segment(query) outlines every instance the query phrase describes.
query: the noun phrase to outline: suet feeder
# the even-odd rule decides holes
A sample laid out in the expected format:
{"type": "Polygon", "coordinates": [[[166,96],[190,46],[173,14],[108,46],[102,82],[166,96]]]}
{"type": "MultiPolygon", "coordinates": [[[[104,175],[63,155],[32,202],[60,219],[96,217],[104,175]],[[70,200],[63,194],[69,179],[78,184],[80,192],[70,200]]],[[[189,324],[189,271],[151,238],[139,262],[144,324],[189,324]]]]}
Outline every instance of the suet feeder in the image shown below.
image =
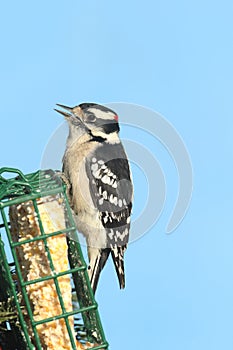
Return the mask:
{"type": "Polygon", "coordinates": [[[19,169],[4,168],[0,170],[0,278],[0,350],[16,350],[77,349],[109,349],[105,338],[98,311],[98,306],[94,298],[87,272],[87,267],[83,257],[70,207],[66,193],[66,186],[57,174],[51,170],[47,171],[39,171],[25,176],[19,169]]]}

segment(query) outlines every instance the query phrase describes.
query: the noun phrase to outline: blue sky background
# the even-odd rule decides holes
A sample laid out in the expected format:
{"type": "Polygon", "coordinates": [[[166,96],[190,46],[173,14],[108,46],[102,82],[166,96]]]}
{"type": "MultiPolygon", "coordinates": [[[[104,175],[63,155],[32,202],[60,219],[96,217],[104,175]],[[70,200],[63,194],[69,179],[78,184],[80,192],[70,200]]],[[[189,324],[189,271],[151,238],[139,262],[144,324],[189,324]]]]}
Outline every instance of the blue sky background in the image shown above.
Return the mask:
{"type": "MultiPolygon", "coordinates": [[[[35,171],[40,168],[42,154],[51,135],[63,120],[52,110],[57,102],[72,106],[88,100],[102,103],[123,101],[142,105],[160,112],[173,125],[183,138],[191,157],[194,173],[194,188],[192,201],[188,212],[182,223],[172,235],[166,235],[165,230],[177,193],[177,176],[173,162],[162,145],[151,142],[150,147],[161,165],[167,181],[167,198],[164,210],[156,226],[142,238],[129,246],[126,256],[127,286],[126,291],[119,291],[112,264],[108,264],[102,276],[97,294],[103,325],[111,350],[141,349],[176,350],[233,349],[232,325],[233,321],[233,282],[232,187],[233,169],[232,165],[233,149],[232,133],[233,45],[233,1],[149,1],[137,2],[120,0],[114,3],[105,0],[93,1],[27,1],[3,2],[0,7],[0,31],[1,45],[0,68],[1,149],[0,166],[16,166],[26,173],[35,171]]],[[[146,186],[140,171],[134,167],[135,191],[135,213],[139,213],[145,199],[146,186]]],[[[138,137],[132,130],[132,137],[138,137]]],[[[127,132],[122,127],[122,135],[127,132]]]]}

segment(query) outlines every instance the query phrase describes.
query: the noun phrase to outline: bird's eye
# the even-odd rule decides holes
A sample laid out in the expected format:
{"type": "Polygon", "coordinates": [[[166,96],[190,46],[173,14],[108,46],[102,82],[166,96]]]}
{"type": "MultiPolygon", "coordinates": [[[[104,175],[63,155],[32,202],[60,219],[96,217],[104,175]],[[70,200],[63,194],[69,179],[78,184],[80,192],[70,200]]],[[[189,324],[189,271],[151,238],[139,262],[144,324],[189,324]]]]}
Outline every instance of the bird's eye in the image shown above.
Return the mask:
{"type": "Polygon", "coordinates": [[[87,114],[89,115],[86,115],[85,120],[87,122],[95,122],[96,120],[96,119],[95,115],[91,114],[87,114]]]}

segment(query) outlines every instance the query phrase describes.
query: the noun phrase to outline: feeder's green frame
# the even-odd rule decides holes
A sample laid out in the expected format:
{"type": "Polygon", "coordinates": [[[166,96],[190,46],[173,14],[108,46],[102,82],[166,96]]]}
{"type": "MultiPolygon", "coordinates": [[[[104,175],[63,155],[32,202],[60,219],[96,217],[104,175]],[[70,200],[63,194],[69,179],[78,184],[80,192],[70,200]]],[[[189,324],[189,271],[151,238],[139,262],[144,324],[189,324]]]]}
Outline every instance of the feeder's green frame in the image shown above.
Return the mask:
{"type": "Polygon", "coordinates": [[[36,327],[41,324],[63,318],[65,322],[73,350],[76,350],[75,340],[67,317],[81,314],[87,335],[87,341],[96,343],[99,345],[92,348],[93,350],[102,349],[108,349],[108,344],[105,337],[98,310],[98,306],[95,300],[88,276],[87,272],[87,268],[78,239],[76,228],[66,193],[66,185],[54,171],[38,171],[32,174],[24,175],[19,169],[5,167],[0,169],[0,209],[2,220],[0,228],[5,230],[17,276],[25,306],[29,317],[34,334],[34,346],[29,337],[27,324],[25,322],[21,305],[15,283],[12,277],[11,266],[13,264],[8,261],[7,254],[5,250],[5,246],[0,233],[0,302],[5,302],[12,297],[17,311],[18,325],[12,320],[7,321],[11,328],[11,337],[13,336],[20,345],[19,349],[25,350],[42,349],[36,327]],[[24,281],[21,272],[20,266],[16,252],[16,248],[21,245],[27,243],[36,241],[43,240],[52,273],[52,275],[29,281],[24,281]],[[60,315],[44,319],[39,321],[35,321],[25,286],[48,280],[53,279],[56,289],[62,312],[60,315]],[[40,236],[18,242],[13,241],[7,216],[5,210],[13,205],[23,203],[28,201],[32,202],[38,219],[40,230],[40,236]],[[37,204],[37,198],[59,195],[64,199],[67,225],[65,229],[55,232],[49,234],[45,234],[37,204]],[[58,235],[67,233],[68,254],[70,269],[60,273],[54,273],[54,266],[48,246],[47,238],[58,235]],[[61,292],[59,287],[58,278],[66,274],[72,275],[77,299],[79,304],[79,309],[67,312],[65,308],[61,292]],[[4,173],[12,173],[18,175],[8,179],[2,176],[4,173]]]}

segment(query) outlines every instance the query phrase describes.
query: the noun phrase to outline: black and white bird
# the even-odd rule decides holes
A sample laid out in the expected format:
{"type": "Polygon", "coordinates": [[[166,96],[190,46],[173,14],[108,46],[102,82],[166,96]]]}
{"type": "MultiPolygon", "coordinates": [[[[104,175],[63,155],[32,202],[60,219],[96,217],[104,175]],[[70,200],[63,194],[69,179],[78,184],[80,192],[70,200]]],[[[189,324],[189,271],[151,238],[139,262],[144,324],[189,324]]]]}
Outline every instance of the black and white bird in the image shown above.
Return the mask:
{"type": "Polygon", "coordinates": [[[58,104],[63,110],[55,110],[64,116],[68,123],[69,129],[65,153],[63,159],[63,172],[69,183],[69,194],[71,206],[74,212],[78,231],[84,235],[87,241],[89,262],[88,272],[93,290],[95,293],[100,274],[110,254],[113,260],[121,289],[125,287],[124,254],[129,240],[130,220],[132,205],[133,189],[128,159],[119,137],[118,115],[112,110],[104,106],[93,103],[83,103],[73,108],[58,104]]]}

